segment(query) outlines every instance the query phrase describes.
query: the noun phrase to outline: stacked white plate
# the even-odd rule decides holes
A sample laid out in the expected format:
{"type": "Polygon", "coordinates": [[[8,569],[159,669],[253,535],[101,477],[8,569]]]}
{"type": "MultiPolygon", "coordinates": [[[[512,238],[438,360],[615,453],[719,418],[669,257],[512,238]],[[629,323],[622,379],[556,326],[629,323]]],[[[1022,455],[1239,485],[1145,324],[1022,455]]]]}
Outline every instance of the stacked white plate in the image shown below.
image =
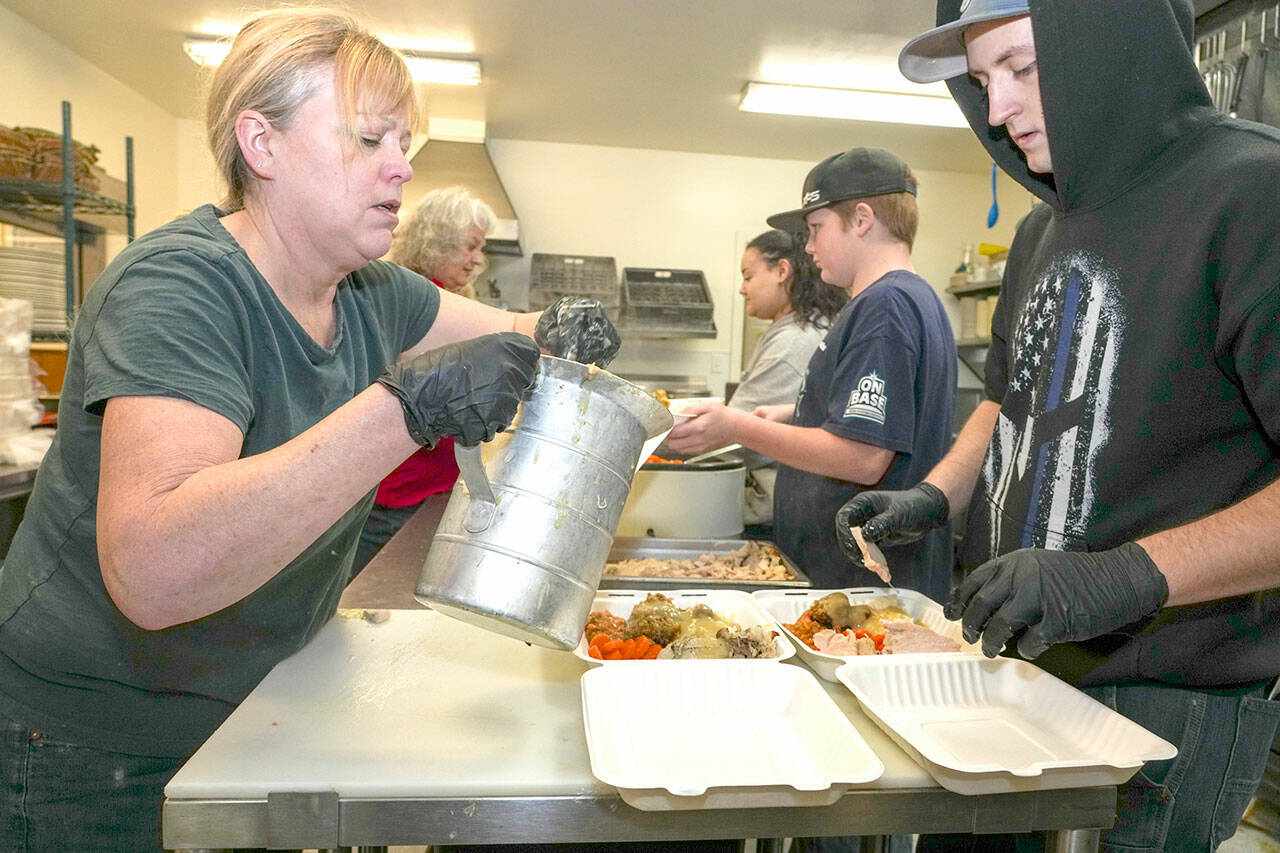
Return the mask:
{"type": "Polygon", "coordinates": [[[0,296],[28,300],[33,306],[32,330],[36,332],[64,332],[66,328],[66,314],[65,265],[62,253],[51,250],[11,246],[0,246],[0,296]]]}

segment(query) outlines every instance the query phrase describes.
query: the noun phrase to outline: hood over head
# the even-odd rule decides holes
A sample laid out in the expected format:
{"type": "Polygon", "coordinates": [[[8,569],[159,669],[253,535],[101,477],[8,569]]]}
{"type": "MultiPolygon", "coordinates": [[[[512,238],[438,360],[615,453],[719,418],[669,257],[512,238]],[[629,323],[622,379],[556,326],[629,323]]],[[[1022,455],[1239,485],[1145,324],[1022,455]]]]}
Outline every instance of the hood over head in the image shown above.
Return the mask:
{"type": "MultiPolygon", "coordinates": [[[[1168,147],[1199,125],[1219,120],[1192,56],[1194,14],[1190,0],[1029,0],[1036,49],[1040,90],[1054,174],[1045,176],[1028,170],[1025,157],[1002,127],[989,127],[987,97],[981,86],[967,73],[947,79],[948,87],[978,137],[998,165],[1038,197],[1064,211],[1102,204],[1141,179],[1168,147]]],[[[937,0],[937,24],[943,27],[959,19],[964,0],[937,0]]]]}

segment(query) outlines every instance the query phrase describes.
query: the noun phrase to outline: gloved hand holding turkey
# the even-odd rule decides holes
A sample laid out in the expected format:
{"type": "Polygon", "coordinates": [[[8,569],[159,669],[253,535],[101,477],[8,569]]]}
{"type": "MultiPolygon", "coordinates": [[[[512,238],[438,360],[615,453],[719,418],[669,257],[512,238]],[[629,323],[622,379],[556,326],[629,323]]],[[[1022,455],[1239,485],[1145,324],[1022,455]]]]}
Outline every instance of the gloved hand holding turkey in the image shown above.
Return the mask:
{"type": "Polygon", "coordinates": [[[861,527],[865,539],[881,546],[894,546],[919,540],[926,532],[946,524],[950,514],[949,503],[944,493],[934,485],[923,482],[910,489],[897,491],[889,490],[872,490],[860,492],[843,505],[836,513],[836,528],[837,538],[845,554],[854,562],[861,564],[860,551],[851,532],[851,527],[861,527]]]}
{"type": "Polygon", "coordinates": [[[409,434],[421,445],[432,449],[442,437],[454,436],[465,445],[489,440],[508,425],[514,417],[523,394],[533,384],[540,352],[534,342],[520,333],[504,332],[490,334],[433,349],[389,368],[377,381],[386,387],[400,400],[409,434]]]}
{"type": "Polygon", "coordinates": [[[536,323],[534,338],[539,346],[553,356],[602,367],[606,367],[616,354],[621,342],[617,329],[607,316],[604,308],[598,300],[584,297],[566,296],[556,300],[541,315],[536,323]]]}

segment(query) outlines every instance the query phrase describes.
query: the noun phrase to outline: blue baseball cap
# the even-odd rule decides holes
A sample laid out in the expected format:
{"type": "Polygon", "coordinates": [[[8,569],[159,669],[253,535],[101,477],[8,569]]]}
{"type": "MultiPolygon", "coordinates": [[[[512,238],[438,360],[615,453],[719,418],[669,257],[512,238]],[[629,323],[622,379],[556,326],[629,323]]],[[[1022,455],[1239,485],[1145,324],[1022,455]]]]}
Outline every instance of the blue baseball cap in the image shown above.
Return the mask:
{"type": "Polygon", "coordinates": [[[977,23],[1029,14],[1029,0],[962,0],[958,20],[937,27],[909,41],[900,53],[898,63],[901,72],[908,79],[918,83],[930,83],[966,74],[968,70],[963,34],[965,28],[977,23]]]}

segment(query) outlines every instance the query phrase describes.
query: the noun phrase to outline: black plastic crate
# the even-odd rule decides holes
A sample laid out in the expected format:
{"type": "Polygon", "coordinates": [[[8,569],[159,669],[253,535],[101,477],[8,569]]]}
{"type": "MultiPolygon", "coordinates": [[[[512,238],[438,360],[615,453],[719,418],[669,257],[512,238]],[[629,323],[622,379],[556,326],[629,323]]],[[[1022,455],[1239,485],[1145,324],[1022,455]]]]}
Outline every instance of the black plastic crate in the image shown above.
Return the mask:
{"type": "Polygon", "coordinates": [[[704,274],[699,270],[680,270],[628,267],[623,270],[623,288],[627,309],[636,319],[670,321],[684,323],[707,322],[712,320],[713,308],[710,293],[704,274]]]}
{"type": "Polygon", "coordinates": [[[621,301],[620,290],[614,257],[609,257],[534,253],[531,262],[529,301],[531,310],[542,310],[562,296],[583,296],[597,299],[604,307],[617,310],[621,301]]]}

